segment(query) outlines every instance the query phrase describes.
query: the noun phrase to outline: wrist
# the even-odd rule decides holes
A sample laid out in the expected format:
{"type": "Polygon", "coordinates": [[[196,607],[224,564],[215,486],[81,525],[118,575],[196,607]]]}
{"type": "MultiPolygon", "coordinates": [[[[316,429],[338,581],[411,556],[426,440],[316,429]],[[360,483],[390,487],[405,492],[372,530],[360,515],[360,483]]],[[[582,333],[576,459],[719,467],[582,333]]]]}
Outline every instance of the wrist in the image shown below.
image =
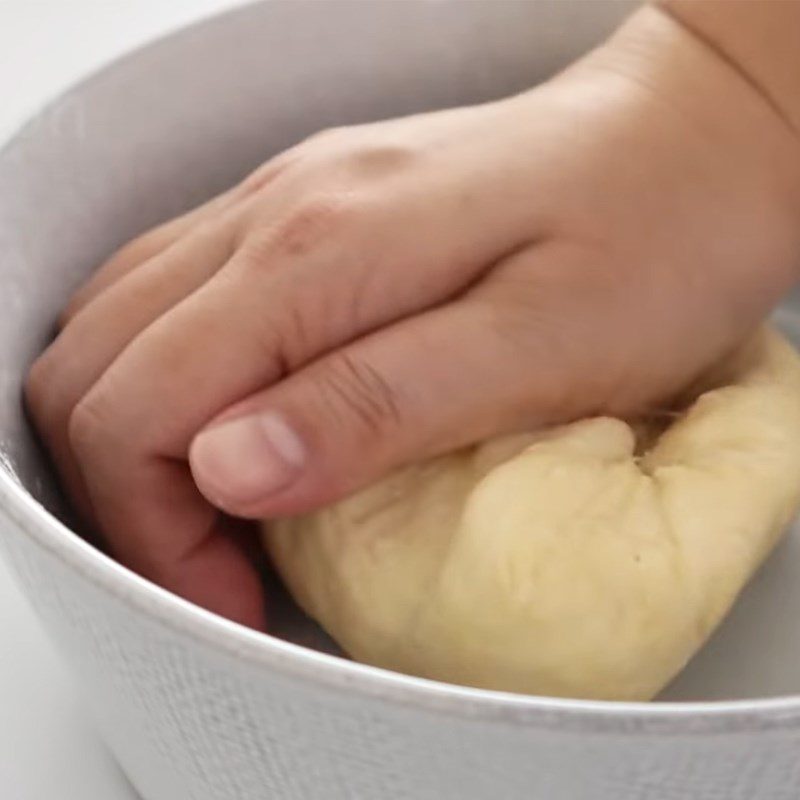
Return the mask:
{"type": "Polygon", "coordinates": [[[655,0],[656,5],[725,61],[762,97],[800,141],[800,0],[702,0],[655,0]]]}
{"type": "Polygon", "coordinates": [[[800,136],[782,113],[720,53],[661,7],[647,6],[637,12],[605,43],[584,60],[587,65],[620,74],[663,106],[684,117],[686,136],[705,138],[715,158],[726,156],[730,170],[748,171],[754,191],[764,192],[776,214],[787,215],[787,223],[800,231],[800,136]]]}

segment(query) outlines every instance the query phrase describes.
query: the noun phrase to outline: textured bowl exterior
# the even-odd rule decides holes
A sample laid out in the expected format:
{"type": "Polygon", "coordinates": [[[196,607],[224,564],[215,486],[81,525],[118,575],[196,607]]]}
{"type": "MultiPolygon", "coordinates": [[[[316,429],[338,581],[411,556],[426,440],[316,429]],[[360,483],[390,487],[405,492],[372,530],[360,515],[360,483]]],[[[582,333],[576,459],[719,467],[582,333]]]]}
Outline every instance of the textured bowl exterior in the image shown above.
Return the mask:
{"type": "Polygon", "coordinates": [[[616,712],[589,705],[577,706],[450,691],[374,671],[369,677],[336,670],[325,655],[302,664],[294,645],[262,648],[257,636],[231,630],[189,612],[178,622],[170,598],[140,593],[132,585],[123,589],[116,573],[87,575],[58,549],[51,550],[11,525],[8,540],[13,562],[29,597],[76,674],[107,742],[145,800],[329,800],[333,798],[433,800],[482,800],[489,798],[541,800],[796,800],[800,777],[800,715],[777,704],[771,709],[710,714],[697,710],[659,716],[628,707],[616,712]]]}
{"type": "Polygon", "coordinates": [[[369,2],[264,2],[212,19],[126,58],[59,99],[21,132],[0,156],[0,281],[5,307],[0,323],[0,550],[9,558],[33,606],[76,675],[109,746],[145,800],[338,800],[483,800],[796,800],[800,793],[800,698],[708,704],[617,705],[513,696],[444,685],[372,669],[251,632],[185,603],[130,573],[88,545],[57,519],[62,505],[20,410],[19,385],[26,366],[47,340],[52,318],[68,293],[100,258],[133,234],[213,193],[274,152],[321,127],[496,97],[525,88],[597,40],[625,13],[628,4],[601,2],[369,2]]]}

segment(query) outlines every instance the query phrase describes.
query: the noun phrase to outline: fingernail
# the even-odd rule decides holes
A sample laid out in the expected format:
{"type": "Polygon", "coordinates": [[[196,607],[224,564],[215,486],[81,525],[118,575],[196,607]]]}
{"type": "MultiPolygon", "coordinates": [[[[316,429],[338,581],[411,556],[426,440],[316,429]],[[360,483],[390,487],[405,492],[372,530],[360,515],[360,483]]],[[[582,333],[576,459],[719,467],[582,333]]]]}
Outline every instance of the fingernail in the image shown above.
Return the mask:
{"type": "Polygon", "coordinates": [[[211,495],[210,499],[245,505],[258,501],[292,483],[300,473],[305,462],[305,449],[297,434],[277,414],[264,414],[238,418],[221,424],[199,434],[193,445],[191,456],[193,472],[202,489],[211,495]]]}

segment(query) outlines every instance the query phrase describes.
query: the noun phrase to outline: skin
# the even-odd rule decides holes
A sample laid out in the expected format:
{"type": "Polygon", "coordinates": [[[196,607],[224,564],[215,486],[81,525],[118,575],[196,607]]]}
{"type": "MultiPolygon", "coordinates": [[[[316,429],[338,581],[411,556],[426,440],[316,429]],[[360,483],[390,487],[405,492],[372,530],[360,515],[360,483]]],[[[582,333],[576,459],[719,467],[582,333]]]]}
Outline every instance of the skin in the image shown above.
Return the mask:
{"type": "Polygon", "coordinates": [[[261,587],[251,562],[249,532],[231,518],[274,517],[312,510],[362,487],[394,467],[498,434],[596,414],[631,415],[664,402],[751,332],[794,281],[800,261],[800,141],[791,115],[727,48],[711,36],[714,21],[697,23],[681,3],[640,9],[614,37],[558,76],[525,94],[490,104],[323,132],[273,159],[225,194],[131,242],[99,269],[63,311],[59,335],[31,369],[26,388],[28,407],[73,499],[123,563],[185,597],[234,620],[262,629],[266,624],[261,587]]]}

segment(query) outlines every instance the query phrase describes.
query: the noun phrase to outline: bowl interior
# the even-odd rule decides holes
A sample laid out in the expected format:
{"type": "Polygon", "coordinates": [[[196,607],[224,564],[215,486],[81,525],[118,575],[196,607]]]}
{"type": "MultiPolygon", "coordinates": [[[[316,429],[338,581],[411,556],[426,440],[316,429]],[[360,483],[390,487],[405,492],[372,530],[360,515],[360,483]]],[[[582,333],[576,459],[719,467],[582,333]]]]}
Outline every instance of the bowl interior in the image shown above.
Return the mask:
{"type": "MultiPolygon", "coordinates": [[[[524,3],[499,2],[439,3],[345,0],[301,2],[253,5],[162,41],[121,61],[70,92],[39,114],[0,155],[0,290],[5,306],[0,322],[0,467],[54,514],[69,522],[69,512],[25,421],[20,402],[20,384],[27,366],[50,338],[54,317],[69,294],[106,255],[138,232],[193,205],[233,182],[272,154],[322,128],[495,98],[529,87],[596,42],[623,16],[631,4],[600,0],[524,3]]],[[[800,527],[795,527],[747,590],[716,636],[663,695],[663,700],[710,700],[800,694],[800,527]]],[[[314,647],[335,651],[333,645],[273,586],[279,636],[314,647]]],[[[800,345],[800,295],[789,298],[777,316],[779,324],[800,345]]]]}

